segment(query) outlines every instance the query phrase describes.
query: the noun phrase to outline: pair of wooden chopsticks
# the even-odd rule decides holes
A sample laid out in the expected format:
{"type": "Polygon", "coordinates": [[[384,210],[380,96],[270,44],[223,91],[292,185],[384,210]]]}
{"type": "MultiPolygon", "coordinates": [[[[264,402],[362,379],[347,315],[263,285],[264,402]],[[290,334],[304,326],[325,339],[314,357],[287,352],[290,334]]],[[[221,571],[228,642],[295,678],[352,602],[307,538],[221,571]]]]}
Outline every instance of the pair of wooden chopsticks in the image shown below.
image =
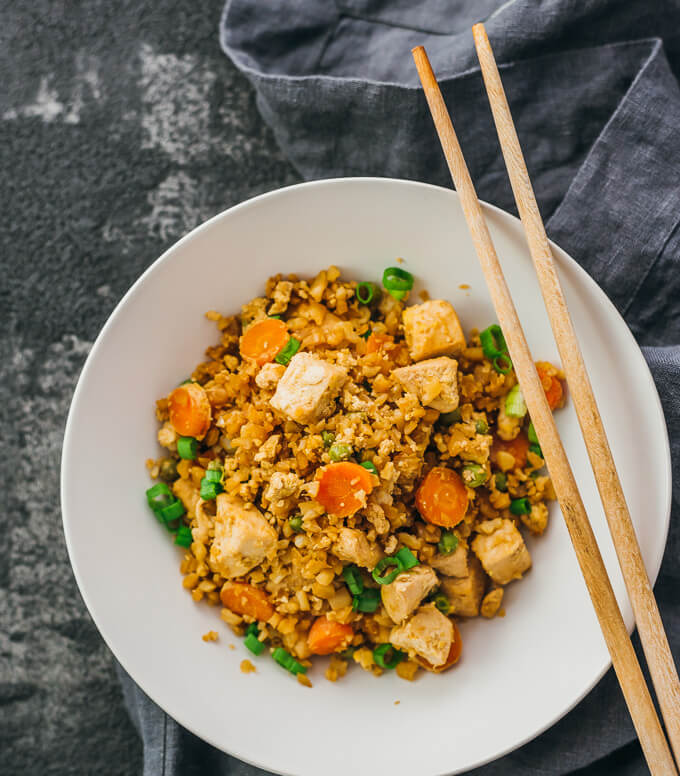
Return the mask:
{"type": "MultiPolygon", "coordinates": [[[[651,773],[665,776],[678,773],[619,608],[594,535],[535,366],[497,256],[476,193],[446,106],[424,48],[418,46],[412,52],[428,103],[505,339],[548,467],[574,549],[627,704],[651,773]]],[[[610,449],[556,271],[553,258],[494,57],[483,24],[472,28],[480,65],[510,180],[552,327],[638,627],[640,637],[673,750],[680,763],[680,683],[610,449]]]]}

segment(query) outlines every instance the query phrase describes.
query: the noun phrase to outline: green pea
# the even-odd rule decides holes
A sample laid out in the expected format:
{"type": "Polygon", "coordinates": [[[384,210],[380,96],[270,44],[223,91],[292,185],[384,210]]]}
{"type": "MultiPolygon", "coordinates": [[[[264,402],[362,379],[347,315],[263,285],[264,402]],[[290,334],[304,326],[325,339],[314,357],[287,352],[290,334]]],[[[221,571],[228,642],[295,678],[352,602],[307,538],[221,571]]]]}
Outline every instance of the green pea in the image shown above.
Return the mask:
{"type": "Polygon", "coordinates": [[[337,462],[347,460],[352,454],[352,448],[350,445],[343,443],[334,443],[329,450],[329,456],[332,462],[337,462]]]}

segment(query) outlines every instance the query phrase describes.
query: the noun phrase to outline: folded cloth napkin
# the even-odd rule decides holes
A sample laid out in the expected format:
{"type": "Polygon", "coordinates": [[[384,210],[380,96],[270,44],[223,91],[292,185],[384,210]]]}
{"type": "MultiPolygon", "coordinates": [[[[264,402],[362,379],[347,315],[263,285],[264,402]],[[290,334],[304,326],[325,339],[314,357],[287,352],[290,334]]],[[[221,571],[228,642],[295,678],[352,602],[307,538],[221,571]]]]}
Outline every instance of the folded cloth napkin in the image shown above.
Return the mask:
{"type": "MultiPolygon", "coordinates": [[[[680,604],[678,597],[680,542],[680,215],[680,93],[674,70],[680,70],[680,3],[649,3],[644,0],[511,0],[502,4],[492,0],[335,0],[285,0],[264,4],[255,0],[230,0],[220,23],[223,50],[254,84],[259,108],[282,148],[306,179],[360,174],[400,177],[451,185],[409,51],[414,45],[425,44],[438,76],[480,197],[511,211],[515,208],[477,64],[470,26],[483,19],[494,48],[549,236],[567,250],[599,283],[624,316],[644,350],[661,396],[671,437],[675,484],[670,539],[655,590],[676,659],[680,656],[680,604]]],[[[579,706],[539,738],[498,761],[474,771],[477,776],[551,776],[576,772],[624,748],[624,755],[588,773],[646,774],[640,751],[629,743],[636,738],[615,679],[611,671],[579,706]]],[[[186,774],[199,771],[253,776],[263,772],[218,753],[179,727],[122,675],[128,706],[144,740],[146,774],[186,774]]]]}

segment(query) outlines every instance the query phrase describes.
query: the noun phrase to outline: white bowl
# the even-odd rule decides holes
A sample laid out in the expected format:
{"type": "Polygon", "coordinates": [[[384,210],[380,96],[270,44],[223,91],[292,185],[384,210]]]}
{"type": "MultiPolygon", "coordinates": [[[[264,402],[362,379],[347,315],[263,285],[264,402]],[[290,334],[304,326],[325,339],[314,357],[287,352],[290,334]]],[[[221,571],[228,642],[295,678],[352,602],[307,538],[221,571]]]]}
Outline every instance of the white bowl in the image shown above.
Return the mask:
{"type": "MultiPolygon", "coordinates": [[[[216,328],[202,316],[209,308],[235,314],[243,302],[261,293],[267,277],[278,272],[309,276],[334,263],[350,278],[376,280],[398,256],[432,296],[451,300],[467,330],[496,320],[456,196],[452,191],[413,182],[378,179],[343,179],[298,185],[264,195],[226,211],[191,232],[154,263],[121,301],[97,339],[78,383],[67,424],[62,463],[62,499],[65,534],[76,579],[94,621],[117,659],[145,692],[182,725],[223,751],[274,772],[304,776],[387,773],[396,776],[458,773],[495,758],[524,743],[558,720],[591,689],[611,664],[558,508],[554,507],[546,536],[528,542],[535,566],[523,581],[509,585],[504,601],[507,617],[461,624],[465,652],[459,665],[440,677],[427,673],[411,684],[389,674],[377,679],[355,667],[336,685],[325,680],[321,663],[309,672],[315,688],[304,688],[265,654],[253,659],[258,673],[244,676],[238,666],[249,654],[218,617],[220,609],[194,603],[182,586],[178,566],[182,555],[146,508],[144,492],[149,485],[144,460],[157,455],[154,400],[168,393],[202,358],[204,349],[216,340],[216,328]],[[200,636],[212,628],[221,634],[218,643],[204,643],[200,636]]],[[[651,578],[656,579],[668,530],[671,484],[669,446],[660,402],[645,361],[624,322],[595,283],[559,247],[553,249],[651,578]]],[[[535,359],[559,360],[518,220],[492,207],[484,209],[535,359]]],[[[570,403],[556,418],[628,627],[633,620],[573,409],[570,403]]]]}

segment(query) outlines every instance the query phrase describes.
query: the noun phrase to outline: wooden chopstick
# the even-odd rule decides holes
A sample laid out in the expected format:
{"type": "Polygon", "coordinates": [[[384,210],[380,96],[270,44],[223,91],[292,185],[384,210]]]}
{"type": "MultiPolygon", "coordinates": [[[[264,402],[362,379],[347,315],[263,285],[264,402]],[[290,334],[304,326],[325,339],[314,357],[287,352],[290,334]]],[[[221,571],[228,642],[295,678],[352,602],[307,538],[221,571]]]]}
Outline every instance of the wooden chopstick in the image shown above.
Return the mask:
{"type": "Polygon", "coordinates": [[[528,409],[532,418],[581,570],[619,681],[651,773],[666,776],[676,774],[675,766],[613,591],[601,555],[536,369],[487,227],[486,222],[449,115],[424,47],[416,47],[412,52],[449,169],[456,187],[470,232],[528,409]]]}
{"type": "Polygon", "coordinates": [[[477,24],[472,29],[480,65],[505,162],[548,314],[588,453],[636,621],[647,663],[676,760],[680,763],[680,681],[642,556],[621,484],[554,263],[550,246],[534,193],[495,59],[483,24],[477,24]]]}

